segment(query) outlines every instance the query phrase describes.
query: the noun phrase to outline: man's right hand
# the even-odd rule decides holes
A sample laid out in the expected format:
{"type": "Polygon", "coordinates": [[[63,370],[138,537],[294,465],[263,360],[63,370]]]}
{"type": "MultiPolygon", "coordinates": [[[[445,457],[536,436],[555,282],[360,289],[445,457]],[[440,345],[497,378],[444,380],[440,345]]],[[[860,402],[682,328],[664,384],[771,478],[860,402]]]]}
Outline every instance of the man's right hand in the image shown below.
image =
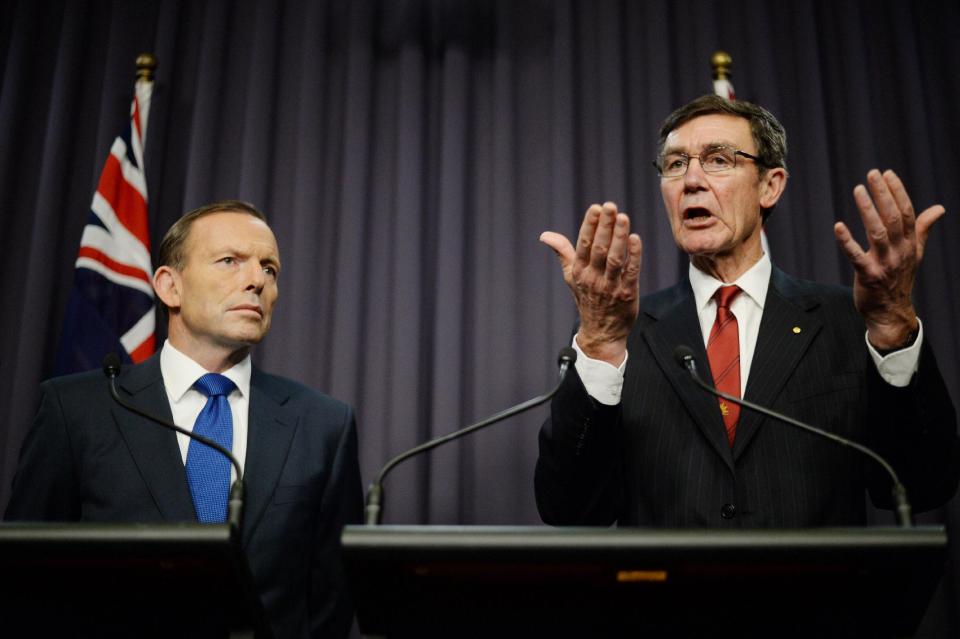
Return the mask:
{"type": "Polygon", "coordinates": [[[549,231],[543,233],[539,239],[555,251],[562,267],[564,280],[572,291],[580,318],[580,325],[577,342],[581,350],[589,357],[605,361],[618,367],[625,357],[627,338],[639,312],[639,278],[642,254],[642,243],[638,234],[630,232],[630,221],[626,214],[618,212],[616,203],[607,202],[602,205],[593,204],[587,211],[580,229],[575,250],[567,238],[561,234],[549,231]]]}

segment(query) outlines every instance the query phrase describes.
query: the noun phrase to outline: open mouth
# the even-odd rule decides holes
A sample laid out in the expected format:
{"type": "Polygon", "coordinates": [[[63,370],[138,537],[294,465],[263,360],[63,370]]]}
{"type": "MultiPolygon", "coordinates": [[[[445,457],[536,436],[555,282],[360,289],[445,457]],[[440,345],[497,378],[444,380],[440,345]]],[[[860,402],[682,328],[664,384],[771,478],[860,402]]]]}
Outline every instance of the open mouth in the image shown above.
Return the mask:
{"type": "Polygon", "coordinates": [[[707,209],[698,207],[692,207],[687,209],[683,213],[684,220],[702,220],[710,217],[711,213],[707,209]]]}

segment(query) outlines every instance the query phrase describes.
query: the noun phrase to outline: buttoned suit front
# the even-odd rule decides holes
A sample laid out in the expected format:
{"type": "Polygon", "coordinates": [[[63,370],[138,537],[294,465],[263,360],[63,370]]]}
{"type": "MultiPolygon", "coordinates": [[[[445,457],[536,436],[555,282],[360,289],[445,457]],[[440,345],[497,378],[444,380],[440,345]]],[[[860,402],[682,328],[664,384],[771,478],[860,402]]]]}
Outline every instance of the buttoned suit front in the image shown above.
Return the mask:
{"type": "MultiPolygon", "coordinates": [[[[676,362],[673,351],[681,344],[693,348],[701,377],[711,381],[692,288],[687,280],[641,299],[639,317],[628,339],[628,356],[620,405],[605,406],[590,398],[577,374],[569,375],[551,405],[551,415],[542,428],[535,480],[538,507],[545,522],[556,525],[606,525],[670,527],[798,527],[863,525],[867,521],[865,493],[880,507],[891,508],[890,481],[878,465],[853,450],[742,408],[732,449],[728,443],[716,398],[695,386],[687,371],[676,362]]],[[[850,289],[797,280],[773,268],[744,398],[818,427],[871,446],[888,459],[901,478],[917,512],[939,506],[955,494],[959,469],[955,411],[938,369],[928,335],[923,340],[918,371],[907,388],[896,388],[882,380],[864,344],[865,325],[854,307],[850,289]]]]}
{"type": "MultiPolygon", "coordinates": [[[[245,463],[246,502],[242,546],[274,633],[279,637],[346,636],[352,621],[352,609],[339,556],[339,536],[343,525],[360,521],[362,504],[354,415],[347,405],[290,380],[263,372],[253,367],[250,386],[247,451],[245,463]]],[[[24,444],[6,519],[23,521],[190,522],[196,518],[175,433],[125,409],[111,399],[104,374],[96,371],[44,381],[39,412],[24,444]]],[[[140,365],[123,369],[117,383],[120,396],[146,412],[170,420],[171,414],[157,355],[140,365]]]]}

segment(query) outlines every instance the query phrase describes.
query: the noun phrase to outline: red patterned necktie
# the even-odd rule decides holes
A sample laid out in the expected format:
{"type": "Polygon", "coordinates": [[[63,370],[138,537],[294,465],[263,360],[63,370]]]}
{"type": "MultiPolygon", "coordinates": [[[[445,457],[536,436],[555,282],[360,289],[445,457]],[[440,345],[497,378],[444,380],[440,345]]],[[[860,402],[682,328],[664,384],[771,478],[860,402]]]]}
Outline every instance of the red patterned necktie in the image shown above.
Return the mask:
{"type": "MultiPolygon", "coordinates": [[[[722,287],[716,292],[717,312],[716,319],[711,331],[707,346],[707,354],[715,386],[721,391],[739,399],[741,395],[739,337],[737,320],[729,308],[733,300],[741,291],[739,287],[732,285],[722,287]]],[[[740,405],[720,399],[719,404],[729,443],[732,448],[740,410],[740,405]]]]}

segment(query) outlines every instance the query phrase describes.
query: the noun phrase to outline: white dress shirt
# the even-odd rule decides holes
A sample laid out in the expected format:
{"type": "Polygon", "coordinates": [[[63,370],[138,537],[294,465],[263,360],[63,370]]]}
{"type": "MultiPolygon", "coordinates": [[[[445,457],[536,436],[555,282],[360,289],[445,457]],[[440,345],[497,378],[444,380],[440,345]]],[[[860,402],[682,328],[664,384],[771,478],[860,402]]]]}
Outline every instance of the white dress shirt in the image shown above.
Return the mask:
{"type": "MultiPolygon", "coordinates": [[[[738,322],[741,360],[741,397],[745,391],[757,340],[773,264],[765,253],[759,261],[732,283],[740,287],[743,292],[732,300],[731,309],[738,322]]],[[[602,404],[612,405],[619,404],[627,358],[617,367],[603,361],[590,358],[584,354],[577,343],[575,335],[572,346],[577,352],[576,368],[589,395],[602,404]]],[[[912,346],[884,356],[880,355],[864,336],[868,350],[882,378],[892,386],[907,387],[918,366],[923,331],[921,322],[917,338],[912,346]]],[[[727,284],[696,268],[691,262],[689,269],[689,278],[693,292],[705,346],[716,318],[716,303],[713,297],[717,289],[727,284]]]]}
{"type": "MultiPolygon", "coordinates": [[[[174,423],[192,432],[196,420],[207,401],[207,397],[191,387],[198,379],[209,372],[192,359],[178,350],[167,340],[163,345],[160,355],[160,368],[174,423]]],[[[232,452],[242,468],[244,467],[247,442],[250,383],[252,367],[250,356],[248,355],[243,360],[221,374],[233,381],[236,387],[228,396],[233,422],[233,439],[232,452]]],[[[185,435],[177,433],[178,442],[182,459],[185,465],[191,439],[185,435]]],[[[231,466],[231,479],[236,480],[236,471],[231,466]]]]}

